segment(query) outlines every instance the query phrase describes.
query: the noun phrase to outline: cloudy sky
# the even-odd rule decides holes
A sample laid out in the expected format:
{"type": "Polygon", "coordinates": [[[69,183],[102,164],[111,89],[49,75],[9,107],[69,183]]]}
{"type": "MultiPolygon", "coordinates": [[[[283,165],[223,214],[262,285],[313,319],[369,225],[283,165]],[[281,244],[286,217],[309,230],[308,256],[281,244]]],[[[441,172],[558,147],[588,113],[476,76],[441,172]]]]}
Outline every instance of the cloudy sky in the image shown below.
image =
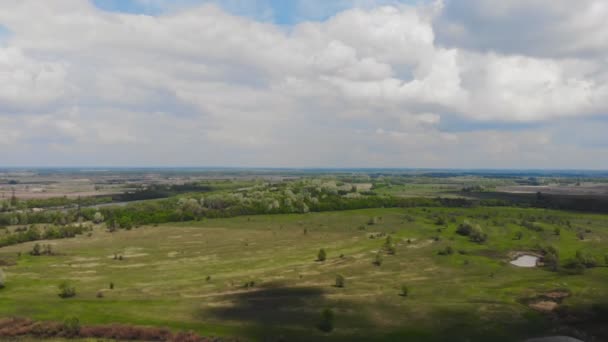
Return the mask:
{"type": "Polygon", "coordinates": [[[400,0],[44,0],[0,0],[0,166],[200,166],[530,168],[608,169],[608,2],[604,0],[400,0]]]}

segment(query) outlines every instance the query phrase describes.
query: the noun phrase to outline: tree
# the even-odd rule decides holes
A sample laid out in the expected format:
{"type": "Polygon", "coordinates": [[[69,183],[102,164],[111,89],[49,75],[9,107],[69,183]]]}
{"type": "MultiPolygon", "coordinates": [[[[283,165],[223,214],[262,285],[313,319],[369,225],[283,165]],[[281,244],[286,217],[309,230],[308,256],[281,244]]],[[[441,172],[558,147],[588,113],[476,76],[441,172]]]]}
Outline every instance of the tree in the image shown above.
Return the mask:
{"type": "Polygon", "coordinates": [[[543,260],[546,265],[553,271],[557,271],[559,267],[559,252],[555,247],[551,246],[550,246],[544,249],[544,256],[543,260]]]}
{"type": "Polygon", "coordinates": [[[324,332],[330,332],[333,330],[334,316],[333,310],[326,308],[321,312],[321,316],[319,324],[317,325],[318,329],[324,332]]]}
{"type": "Polygon", "coordinates": [[[63,326],[64,324],[64,329],[65,335],[66,333],[68,337],[75,337],[79,335],[81,328],[80,322],[78,318],[76,317],[72,317],[65,320],[63,326]]]}
{"type": "Polygon", "coordinates": [[[335,286],[339,288],[343,288],[345,285],[345,277],[339,274],[337,276],[336,274],[335,285],[335,286]]]}
{"type": "Polygon", "coordinates": [[[561,233],[561,231],[559,227],[556,227],[554,230],[554,235],[559,236],[561,233]]]}
{"type": "Polygon", "coordinates": [[[30,253],[33,256],[40,256],[41,254],[41,248],[39,244],[37,242],[33,247],[30,253]]]}
{"type": "Polygon", "coordinates": [[[409,293],[409,287],[408,289],[407,285],[403,284],[401,286],[400,296],[405,297],[407,297],[409,293]]]}
{"type": "Polygon", "coordinates": [[[321,248],[318,253],[317,260],[318,261],[322,262],[326,260],[326,253],[324,249],[322,248],[321,248]]]}
{"type": "Polygon", "coordinates": [[[62,282],[58,287],[60,292],[58,293],[59,297],[64,298],[68,298],[73,297],[77,294],[76,293],[75,287],[71,286],[68,282],[62,282]]]}
{"type": "Polygon", "coordinates": [[[5,277],[4,273],[1,268],[0,271],[0,289],[4,288],[5,286],[5,277]]]}
{"type": "Polygon", "coordinates": [[[96,212],[93,217],[93,222],[97,224],[99,224],[103,222],[105,218],[104,217],[100,212],[96,212]]]}
{"type": "Polygon", "coordinates": [[[383,262],[383,257],[380,251],[378,251],[375,256],[374,259],[373,264],[377,266],[381,266],[383,262]]]}

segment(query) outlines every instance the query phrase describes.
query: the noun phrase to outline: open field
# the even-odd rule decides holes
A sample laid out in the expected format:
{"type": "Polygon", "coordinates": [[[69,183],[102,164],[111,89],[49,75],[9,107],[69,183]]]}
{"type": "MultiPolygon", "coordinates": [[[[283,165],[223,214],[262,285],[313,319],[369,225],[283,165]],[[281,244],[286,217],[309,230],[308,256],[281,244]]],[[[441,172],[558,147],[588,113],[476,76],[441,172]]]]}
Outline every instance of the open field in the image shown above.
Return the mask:
{"type": "Polygon", "coordinates": [[[591,335],[607,337],[605,328],[593,320],[592,311],[608,302],[608,267],[604,267],[604,256],[608,251],[608,216],[533,209],[497,208],[413,208],[409,209],[376,209],[304,214],[247,216],[141,227],[133,230],[110,233],[99,227],[89,236],[49,241],[57,255],[35,257],[27,254],[33,242],[0,248],[0,259],[13,266],[4,267],[8,280],[0,298],[0,316],[16,316],[59,321],[75,316],[84,324],[121,323],[196,331],[202,335],[226,336],[257,340],[364,340],[471,341],[512,341],[564,332],[582,337],[591,335]],[[573,258],[578,250],[598,259],[598,266],[579,274],[568,275],[543,268],[524,269],[509,265],[510,256],[519,251],[538,251],[539,244],[558,247],[562,264],[573,258]],[[479,224],[488,236],[486,243],[478,244],[454,232],[464,219],[479,224]],[[317,327],[323,308],[331,308],[335,315],[334,331],[324,334],[317,327]],[[558,290],[569,296],[543,312],[536,299],[558,290]],[[76,287],[77,296],[67,299],[59,298],[57,284],[66,280],[76,287]],[[395,247],[395,255],[382,252],[383,261],[379,267],[372,263],[390,235],[395,247]],[[560,321],[559,311],[580,313],[582,320],[560,321]],[[327,261],[314,261],[320,248],[327,250],[327,261]],[[345,277],[345,287],[334,286],[337,273],[345,277]],[[520,224],[523,219],[534,221],[534,229],[525,228],[520,224]],[[410,288],[407,298],[399,295],[403,284],[410,288]],[[455,251],[450,255],[439,255],[448,245],[455,251]],[[515,239],[517,232],[522,232],[521,240],[515,239]]]}

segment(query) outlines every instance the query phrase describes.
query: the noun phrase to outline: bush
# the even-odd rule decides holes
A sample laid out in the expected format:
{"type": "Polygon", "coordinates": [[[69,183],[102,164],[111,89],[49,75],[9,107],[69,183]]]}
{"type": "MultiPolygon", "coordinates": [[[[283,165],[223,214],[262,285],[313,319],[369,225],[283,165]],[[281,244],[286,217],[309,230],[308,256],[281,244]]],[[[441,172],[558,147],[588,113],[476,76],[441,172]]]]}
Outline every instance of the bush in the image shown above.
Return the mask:
{"type": "Polygon", "coordinates": [[[345,277],[339,274],[337,276],[336,274],[335,285],[335,286],[339,288],[343,288],[345,285],[345,277]]]}
{"type": "Polygon", "coordinates": [[[439,255],[445,255],[443,256],[451,255],[455,252],[451,246],[446,246],[446,247],[438,252],[439,255]]]}
{"type": "Polygon", "coordinates": [[[324,332],[330,332],[333,330],[334,316],[333,310],[326,308],[321,312],[321,316],[319,324],[317,325],[318,329],[324,332]]]}
{"type": "Polygon", "coordinates": [[[326,253],[324,249],[323,248],[319,250],[317,257],[317,261],[318,261],[322,262],[326,260],[326,253]]]}
{"type": "Polygon", "coordinates": [[[0,289],[4,288],[5,286],[5,277],[4,273],[1,268],[0,271],[0,289]]]}
{"type": "Polygon", "coordinates": [[[377,266],[381,266],[383,262],[383,257],[380,251],[378,251],[375,256],[374,259],[373,264],[377,266]]]}
{"type": "Polygon", "coordinates": [[[515,238],[517,240],[521,240],[523,237],[523,232],[519,231],[517,233],[516,231],[515,238]]]}
{"type": "Polygon", "coordinates": [[[592,268],[597,266],[597,260],[592,256],[587,254],[580,250],[576,252],[576,261],[583,265],[584,267],[588,268],[592,268]]]}
{"type": "Polygon", "coordinates": [[[551,270],[556,271],[558,270],[559,266],[559,252],[556,248],[552,246],[548,246],[548,247],[543,248],[543,256],[544,254],[543,260],[546,266],[550,268],[551,270]]]}
{"type": "Polygon", "coordinates": [[[40,256],[41,254],[41,248],[39,244],[37,242],[33,247],[31,251],[30,250],[30,255],[35,256],[40,256]]]}
{"type": "Polygon", "coordinates": [[[459,235],[468,236],[471,241],[479,243],[484,243],[487,239],[487,234],[484,233],[482,228],[478,225],[474,225],[467,221],[460,224],[456,231],[459,235]]]}
{"type": "Polygon", "coordinates": [[[402,285],[401,286],[400,296],[405,297],[407,297],[409,293],[409,287],[408,289],[407,285],[404,284],[402,285]]]}
{"type": "Polygon", "coordinates": [[[59,297],[64,298],[68,298],[73,297],[77,294],[76,293],[75,287],[71,286],[70,284],[66,282],[62,282],[58,287],[60,292],[58,293],[59,297]]]}
{"type": "Polygon", "coordinates": [[[81,328],[79,320],[77,317],[73,317],[66,319],[63,324],[63,329],[67,337],[76,337],[79,335],[81,328]]]}

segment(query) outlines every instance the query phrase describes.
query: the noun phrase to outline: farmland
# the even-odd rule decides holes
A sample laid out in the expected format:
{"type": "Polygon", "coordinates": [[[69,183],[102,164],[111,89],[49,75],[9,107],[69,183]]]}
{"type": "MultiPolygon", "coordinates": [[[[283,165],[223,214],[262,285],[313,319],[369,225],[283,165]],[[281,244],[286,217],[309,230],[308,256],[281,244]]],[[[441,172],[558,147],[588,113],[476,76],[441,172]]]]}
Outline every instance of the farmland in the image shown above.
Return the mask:
{"type": "Polygon", "coordinates": [[[608,268],[605,263],[608,216],[529,208],[497,207],[452,208],[434,207],[413,207],[246,216],[144,225],[134,229],[109,232],[104,224],[91,225],[91,232],[69,239],[29,242],[0,249],[7,280],[0,299],[0,317],[26,317],[42,321],[63,321],[77,316],[81,325],[123,324],[166,327],[176,331],[193,331],[200,335],[259,340],[402,340],[408,338],[423,341],[465,340],[470,341],[511,341],[540,336],[565,334],[585,339],[607,337],[599,316],[608,304],[608,268]],[[559,250],[559,267],[555,271],[545,266],[526,270],[508,264],[514,253],[525,251],[542,253],[549,245],[559,250]],[[464,222],[481,227],[487,238],[482,244],[456,232],[464,222]],[[330,309],[333,315],[331,333],[319,328],[323,309],[330,309]],[[29,254],[35,243],[52,245],[53,255],[34,256],[29,254]],[[64,299],[58,296],[58,285],[65,281],[75,288],[76,296],[64,299]],[[555,293],[564,293],[547,309],[536,305],[545,295],[555,293]],[[580,266],[582,253],[586,259],[595,261],[594,267],[580,266]],[[317,260],[320,248],[328,254],[324,261],[317,260]],[[343,286],[336,286],[337,275],[343,276],[343,286]]]}

